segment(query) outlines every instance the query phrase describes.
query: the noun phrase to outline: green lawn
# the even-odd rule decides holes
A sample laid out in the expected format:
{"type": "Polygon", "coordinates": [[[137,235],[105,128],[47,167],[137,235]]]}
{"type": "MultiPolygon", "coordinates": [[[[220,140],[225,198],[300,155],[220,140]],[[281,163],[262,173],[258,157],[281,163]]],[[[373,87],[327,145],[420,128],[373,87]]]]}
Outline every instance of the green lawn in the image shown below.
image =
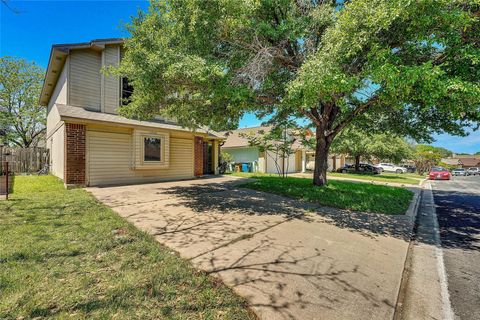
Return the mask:
{"type": "Polygon", "coordinates": [[[341,173],[335,173],[331,172],[333,173],[328,173],[328,176],[333,177],[337,177],[357,179],[363,180],[383,182],[418,185],[423,177],[419,175],[415,174],[408,173],[404,174],[388,173],[383,173],[375,175],[365,174],[361,174],[349,173],[345,174],[341,173]]]}
{"type": "Polygon", "coordinates": [[[98,202],[88,193],[81,189],[65,190],[60,181],[50,176],[20,176],[15,179],[14,193],[9,201],[0,201],[0,319],[35,318],[112,319],[255,319],[245,301],[217,280],[193,269],[190,264],[156,242],[153,237],[136,229],[111,210],[98,202]]]}
{"type": "Polygon", "coordinates": [[[240,185],[244,187],[266,192],[274,193],[323,205],[359,211],[392,214],[404,214],[407,210],[413,195],[412,191],[402,188],[363,183],[334,180],[330,180],[327,186],[323,187],[314,187],[310,178],[292,178],[294,177],[283,178],[271,175],[241,174],[234,173],[235,175],[254,178],[257,180],[240,185]]]}

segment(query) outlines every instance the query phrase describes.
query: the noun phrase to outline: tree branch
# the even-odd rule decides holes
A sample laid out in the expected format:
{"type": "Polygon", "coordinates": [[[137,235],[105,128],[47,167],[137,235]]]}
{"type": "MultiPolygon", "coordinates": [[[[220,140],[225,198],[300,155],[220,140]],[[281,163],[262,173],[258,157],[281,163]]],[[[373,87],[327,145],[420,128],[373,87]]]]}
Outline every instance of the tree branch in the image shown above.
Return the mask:
{"type": "Polygon", "coordinates": [[[303,114],[313,122],[317,126],[321,124],[320,121],[320,119],[316,117],[315,116],[312,112],[312,110],[316,110],[313,108],[312,107],[311,112],[309,112],[303,109],[302,109],[299,111],[303,114]]]}
{"type": "Polygon", "coordinates": [[[330,136],[334,137],[350,123],[354,118],[362,113],[366,110],[372,105],[376,102],[378,101],[378,95],[367,102],[361,105],[356,108],[342,121],[338,124],[332,129],[327,132],[326,131],[326,136],[330,136]]]}

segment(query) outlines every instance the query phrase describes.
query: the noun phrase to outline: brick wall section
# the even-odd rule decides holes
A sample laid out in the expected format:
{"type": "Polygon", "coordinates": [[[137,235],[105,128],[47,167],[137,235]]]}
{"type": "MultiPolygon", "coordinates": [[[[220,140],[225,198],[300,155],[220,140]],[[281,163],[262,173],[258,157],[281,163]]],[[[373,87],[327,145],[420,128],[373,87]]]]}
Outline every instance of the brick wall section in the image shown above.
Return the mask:
{"type": "Polygon", "coordinates": [[[84,186],[86,181],[85,179],[86,171],[86,158],[85,154],[86,142],[86,130],[85,125],[67,123],[65,126],[65,167],[64,182],[68,185],[75,185],[84,186]]]}
{"type": "Polygon", "coordinates": [[[201,137],[196,136],[194,139],[194,175],[198,177],[203,175],[203,138],[201,137]]]}

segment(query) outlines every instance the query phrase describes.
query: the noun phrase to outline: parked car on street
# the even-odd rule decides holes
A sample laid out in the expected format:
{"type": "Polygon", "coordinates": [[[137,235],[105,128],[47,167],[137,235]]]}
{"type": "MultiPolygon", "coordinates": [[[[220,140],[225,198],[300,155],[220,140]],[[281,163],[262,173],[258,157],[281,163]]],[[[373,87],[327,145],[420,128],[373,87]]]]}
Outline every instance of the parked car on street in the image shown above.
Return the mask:
{"type": "Polygon", "coordinates": [[[400,165],[400,166],[405,168],[406,170],[407,168],[407,172],[410,173],[415,173],[416,171],[416,167],[414,165],[410,165],[406,164],[404,165],[400,165]]]}
{"type": "Polygon", "coordinates": [[[451,174],[454,176],[464,176],[468,175],[467,171],[463,168],[456,168],[451,171],[451,174]]]}
{"type": "Polygon", "coordinates": [[[470,175],[480,175],[480,168],[478,167],[472,167],[468,169],[467,170],[467,174],[470,175]]]}
{"type": "Polygon", "coordinates": [[[429,173],[429,179],[432,180],[450,180],[451,176],[450,172],[446,169],[442,167],[432,167],[432,168],[429,173]]]}
{"type": "Polygon", "coordinates": [[[379,164],[374,167],[376,167],[381,169],[381,171],[399,173],[399,174],[403,173],[407,173],[407,169],[403,167],[397,166],[393,164],[389,163],[379,163],[379,164]]]}
{"type": "Polygon", "coordinates": [[[370,164],[363,163],[359,163],[359,170],[355,172],[355,165],[353,164],[347,164],[344,166],[338,169],[337,172],[344,173],[358,173],[373,174],[377,174],[381,173],[380,169],[370,164]]]}

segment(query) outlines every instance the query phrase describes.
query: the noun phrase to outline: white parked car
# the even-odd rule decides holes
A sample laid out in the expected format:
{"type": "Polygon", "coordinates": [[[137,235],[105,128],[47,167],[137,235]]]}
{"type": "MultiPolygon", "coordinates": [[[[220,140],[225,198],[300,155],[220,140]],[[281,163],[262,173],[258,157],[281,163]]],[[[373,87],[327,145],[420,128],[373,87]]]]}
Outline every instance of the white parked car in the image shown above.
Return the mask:
{"type": "Polygon", "coordinates": [[[463,168],[455,168],[457,169],[453,169],[451,172],[453,176],[464,176],[468,175],[468,172],[463,168]]]}
{"type": "Polygon", "coordinates": [[[399,173],[407,173],[407,169],[403,167],[397,166],[393,164],[389,163],[379,163],[376,167],[381,169],[381,171],[399,173]]]}
{"type": "Polygon", "coordinates": [[[478,167],[472,167],[468,169],[467,170],[467,175],[480,175],[480,168],[478,167]]]}

